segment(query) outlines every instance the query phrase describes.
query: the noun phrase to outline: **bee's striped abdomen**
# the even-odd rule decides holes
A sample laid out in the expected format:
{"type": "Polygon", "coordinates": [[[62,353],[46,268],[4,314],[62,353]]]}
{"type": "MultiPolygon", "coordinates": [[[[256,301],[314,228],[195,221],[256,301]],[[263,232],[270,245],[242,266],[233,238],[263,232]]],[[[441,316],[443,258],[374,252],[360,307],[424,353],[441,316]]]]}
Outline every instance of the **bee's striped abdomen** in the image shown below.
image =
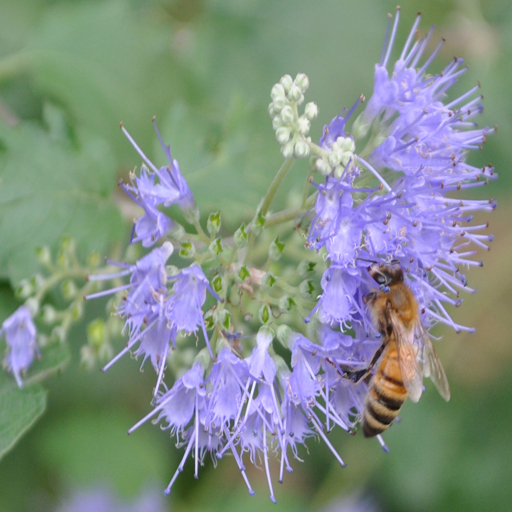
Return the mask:
{"type": "Polygon", "coordinates": [[[397,351],[395,342],[392,339],[387,345],[379,367],[370,384],[369,392],[365,402],[363,413],[362,426],[362,430],[365,437],[372,437],[381,433],[386,430],[398,414],[401,407],[405,401],[407,396],[407,392],[404,386],[400,370],[397,351]]]}

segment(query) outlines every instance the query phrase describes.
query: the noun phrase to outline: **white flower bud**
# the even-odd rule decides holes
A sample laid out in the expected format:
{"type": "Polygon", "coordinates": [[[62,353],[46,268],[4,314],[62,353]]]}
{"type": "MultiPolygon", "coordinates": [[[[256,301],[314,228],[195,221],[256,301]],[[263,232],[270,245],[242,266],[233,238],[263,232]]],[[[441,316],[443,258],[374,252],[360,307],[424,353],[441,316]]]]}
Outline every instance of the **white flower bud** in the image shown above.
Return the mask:
{"type": "Polygon", "coordinates": [[[318,159],[315,163],[315,165],[317,169],[322,175],[326,176],[331,173],[331,168],[327,162],[322,159],[318,159]]]}
{"type": "Polygon", "coordinates": [[[273,86],[271,92],[271,96],[274,101],[278,99],[283,98],[285,95],[285,91],[284,87],[280,84],[278,83],[273,86]]]}
{"type": "Polygon", "coordinates": [[[310,122],[306,117],[302,116],[298,119],[297,124],[297,130],[301,135],[305,135],[309,132],[310,126],[310,122]]]}
{"type": "Polygon", "coordinates": [[[301,98],[302,96],[302,92],[301,88],[297,85],[293,84],[288,93],[287,96],[290,101],[298,102],[301,98]]]}
{"type": "Polygon", "coordinates": [[[293,84],[293,80],[291,76],[287,74],[280,79],[280,83],[283,87],[286,92],[288,92],[293,84]]]}
{"type": "Polygon", "coordinates": [[[351,159],[353,159],[354,154],[352,152],[348,152],[347,150],[347,152],[343,152],[342,157],[340,161],[344,168],[348,164],[351,159]]]}
{"type": "Polygon", "coordinates": [[[341,151],[334,151],[334,150],[329,153],[328,160],[331,167],[336,167],[334,166],[338,165],[341,160],[342,155],[341,151]]]}
{"type": "Polygon", "coordinates": [[[340,148],[344,151],[353,152],[355,149],[355,144],[353,140],[349,137],[345,137],[347,138],[341,138],[340,148]]]}
{"type": "Polygon", "coordinates": [[[306,92],[309,86],[309,80],[306,74],[302,73],[298,73],[296,77],[294,82],[301,88],[302,92],[306,92]]]}
{"type": "Polygon", "coordinates": [[[282,119],[278,116],[277,116],[273,119],[272,124],[274,131],[276,131],[281,127],[282,127],[284,123],[283,123],[282,119]]]}
{"type": "Polygon", "coordinates": [[[306,142],[302,141],[298,141],[295,145],[294,149],[294,153],[297,158],[303,158],[308,157],[310,153],[310,149],[308,144],[306,142]]]}
{"type": "Polygon", "coordinates": [[[37,316],[39,314],[40,304],[38,300],[34,297],[32,297],[26,300],[24,305],[29,309],[32,316],[33,317],[37,316]]]}
{"type": "Polygon", "coordinates": [[[268,107],[268,111],[271,118],[273,118],[279,113],[275,110],[274,103],[274,102],[271,102],[268,107]]]}
{"type": "Polygon", "coordinates": [[[292,141],[281,147],[281,151],[282,155],[286,158],[290,158],[294,155],[294,151],[295,143],[292,141]]]}
{"type": "Polygon", "coordinates": [[[276,130],[276,138],[278,142],[282,145],[287,143],[290,139],[291,135],[291,131],[289,128],[285,127],[281,127],[276,130]]]}
{"type": "Polygon", "coordinates": [[[313,102],[310,102],[305,105],[304,112],[306,116],[309,120],[311,120],[315,119],[318,115],[318,109],[317,105],[313,102]]]}
{"type": "Polygon", "coordinates": [[[273,105],[274,103],[274,110],[278,113],[286,106],[288,105],[288,100],[284,96],[274,100],[273,105]]]}
{"type": "Polygon", "coordinates": [[[292,107],[288,106],[287,106],[282,109],[280,116],[284,124],[289,124],[293,122],[295,117],[294,114],[292,107]]]}
{"type": "Polygon", "coordinates": [[[336,166],[332,172],[333,172],[333,175],[336,179],[340,179],[344,171],[345,167],[346,166],[342,166],[338,165],[339,166],[336,166]]]}

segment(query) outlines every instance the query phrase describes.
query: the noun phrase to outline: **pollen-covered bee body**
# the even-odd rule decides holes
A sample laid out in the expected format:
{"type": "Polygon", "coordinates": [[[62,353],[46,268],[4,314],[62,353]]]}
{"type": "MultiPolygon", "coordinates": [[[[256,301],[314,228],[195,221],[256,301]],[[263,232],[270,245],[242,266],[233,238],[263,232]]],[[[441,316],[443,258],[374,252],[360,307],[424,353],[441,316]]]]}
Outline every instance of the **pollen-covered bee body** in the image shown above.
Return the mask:
{"type": "Polygon", "coordinates": [[[408,396],[416,403],[421,396],[423,387],[423,371],[418,362],[418,356],[426,363],[425,373],[431,377],[444,399],[449,400],[450,394],[446,376],[428,335],[420,320],[418,303],[412,291],[404,282],[404,275],[400,265],[385,265],[373,264],[368,271],[381,288],[365,296],[373,324],[382,336],[383,344],[372,361],[369,371],[383,354],[369,385],[369,390],[363,410],[362,430],[365,437],[371,437],[379,434],[386,430],[399,413],[401,407],[408,396]]]}

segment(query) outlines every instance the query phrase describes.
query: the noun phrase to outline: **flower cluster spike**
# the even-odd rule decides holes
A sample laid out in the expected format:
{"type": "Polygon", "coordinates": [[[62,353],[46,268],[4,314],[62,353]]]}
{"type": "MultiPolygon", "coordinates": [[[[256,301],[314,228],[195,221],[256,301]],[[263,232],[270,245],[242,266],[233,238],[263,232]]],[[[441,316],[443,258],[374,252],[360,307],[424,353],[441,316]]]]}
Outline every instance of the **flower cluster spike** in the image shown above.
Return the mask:
{"type": "MultiPolygon", "coordinates": [[[[90,277],[91,282],[130,277],[126,284],[92,294],[89,298],[116,293],[124,294],[118,308],[129,338],[127,345],[105,368],[129,351],[150,360],[157,373],[153,410],[129,430],[130,434],[151,418],[173,434],[185,452],[166,490],[168,494],[190,455],[194,457],[194,476],[208,453],[215,462],[231,454],[251,495],[253,491],[246,472],[247,461],[265,469],[271,501],[276,501],[270,470],[272,455],[278,458],[280,483],[309,437],[316,436],[326,444],[342,467],[345,463],[326,435],[336,426],[352,434],[360,422],[369,387],[368,380],[350,375],[366,375],[384,343],[368,311],[367,298],[379,286],[368,272],[369,262],[400,264],[406,283],[417,299],[425,328],[444,322],[456,330],[472,330],[453,321],[446,306],[460,306],[460,291],[471,291],[460,267],[481,264],[473,259],[476,247],[486,248],[492,237],[481,232],[488,226],[471,224],[474,211],[495,209],[496,202],[456,198],[459,191],[480,186],[496,176],[491,165],[478,169],[466,161],[468,151],[479,148],[494,129],[476,127],[473,118],[483,110],[476,88],[443,104],[451,86],[464,72],[461,59],[455,59],[438,75],[429,75],[428,68],[439,49],[424,57],[432,32],[413,43],[420,19],[416,20],[403,50],[389,73],[399,16],[388,30],[380,62],[376,65],[374,91],[359,117],[352,122],[352,117],[364,101],[362,97],[327,124],[317,145],[307,135],[318,110],[314,103],[308,103],[300,117],[297,107],[303,103],[309,80],[305,75],[285,76],[272,89],[269,110],[283,156],[288,160],[312,155],[312,171],[319,171],[321,183],[314,183],[314,194],[304,198],[302,217],[310,219],[305,254],[322,253],[317,259],[325,264],[320,283],[322,294],[312,303],[315,266],[308,260],[298,265],[297,276],[305,281],[295,288],[274,272],[287,245],[274,236],[266,270],[251,267],[251,250],[256,239],[279,215],[266,217],[257,230],[253,222],[246,233],[242,225],[233,238],[221,238],[220,214],[211,214],[207,226],[210,237],[202,230],[193,197],[169,150],[157,133],[170,165],[157,170],[125,130],[127,136],[146,164],[124,189],[146,212],[135,224],[135,240],[149,248],[170,231],[173,221],[155,208],[176,203],[194,219],[197,231],[179,252],[197,261],[181,271],[166,265],[174,249],[168,240],[132,265],[115,263],[122,271],[90,277]],[[188,334],[204,338],[204,347],[179,368],[179,376],[168,388],[164,376],[165,365],[176,359],[169,349],[178,347],[188,334]],[[311,326],[307,337],[278,318],[299,302],[311,326]],[[289,363],[273,351],[275,335],[289,353],[289,363]],[[254,307],[247,315],[241,296],[248,296],[254,307]],[[242,336],[244,321],[254,333],[242,336]],[[217,304],[207,304],[207,289],[217,304]]],[[[418,340],[418,359],[423,353],[422,340],[418,340]]],[[[388,450],[381,436],[377,437],[384,450],[388,450]]]]}
{"type": "Polygon", "coordinates": [[[271,93],[272,101],[269,105],[269,113],[271,117],[277,140],[281,146],[281,152],[285,158],[306,158],[310,153],[307,136],[310,129],[310,122],[318,115],[318,109],[315,103],[309,103],[305,105],[304,114],[299,116],[297,107],[303,103],[305,93],[309,86],[309,80],[305,74],[299,73],[294,80],[288,75],[284,75],[279,82],[273,86],[271,93]]]}

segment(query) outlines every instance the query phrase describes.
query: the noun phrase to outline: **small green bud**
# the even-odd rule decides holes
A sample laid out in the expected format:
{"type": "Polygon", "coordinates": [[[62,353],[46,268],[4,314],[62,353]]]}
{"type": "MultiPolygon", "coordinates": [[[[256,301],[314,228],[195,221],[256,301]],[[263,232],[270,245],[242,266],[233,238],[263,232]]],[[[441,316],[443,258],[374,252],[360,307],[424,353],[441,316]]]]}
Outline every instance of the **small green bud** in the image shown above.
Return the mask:
{"type": "Polygon", "coordinates": [[[197,355],[194,359],[194,363],[198,362],[202,365],[204,369],[208,368],[211,362],[211,358],[208,349],[206,347],[199,351],[197,355]]]}
{"type": "Polygon", "coordinates": [[[104,343],[105,335],[105,323],[103,319],[99,318],[88,324],[87,329],[87,337],[89,345],[95,347],[99,347],[104,343]]]}
{"type": "Polygon", "coordinates": [[[96,251],[94,251],[88,256],[87,263],[89,267],[94,268],[98,267],[101,263],[101,259],[100,254],[96,251]]]}
{"type": "Polygon", "coordinates": [[[32,295],[35,291],[35,288],[31,280],[27,279],[23,279],[23,280],[19,282],[18,286],[16,287],[15,292],[16,296],[22,299],[25,299],[32,295]]]}
{"type": "Polygon", "coordinates": [[[70,237],[63,237],[61,241],[60,247],[62,251],[69,255],[75,254],[76,250],[76,244],[74,239],[70,237]]]}
{"type": "Polygon", "coordinates": [[[294,333],[294,331],[288,326],[284,324],[282,324],[277,328],[276,335],[277,339],[279,340],[284,347],[289,348],[289,345],[290,339],[294,333]]]}
{"type": "Polygon", "coordinates": [[[210,308],[204,315],[205,329],[209,330],[213,329],[215,326],[215,322],[214,313],[210,308]]]}
{"type": "Polygon", "coordinates": [[[300,283],[298,288],[299,292],[300,295],[304,298],[309,300],[310,299],[315,296],[315,287],[312,280],[305,280],[300,283]]]}
{"type": "Polygon", "coordinates": [[[264,276],[262,280],[262,287],[266,288],[268,289],[273,287],[277,281],[275,277],[272,273],[268,272],[264,276]]]}
{"type": "Polygon", "coordinates": [[[295,301],[291,297],[287,296],[282,296],[279,300],[278,306],[281,312],[287,312],[291,311],[291,309],[297,305],[295,301]]]}
{"type": "Polygon", "coordinates": [[[236,274],[236,278],[242,282],[249,278],[250,278],[251,275],[249,271],[245,265],[243,265],[237,270],[236,274]]]}
{"type": "Polygon", "coordinates": [[[44,246],[36,248],[36,257],[39,263],[44,266],[47,266],[51,264],[51,254],[49,249],[47,246],[44,246]]]}
{"type": "Polygon", "coordinates": [[[184,258],[193,258],[195,254],[195,248],[193,244],[189,242],[182,242],[181,244],[181,248],[179,252],[179,255],[184,258]]]}
{"type": "Polygon", "coordinates": [[[310,148],[308,144],[303,141],[299,141],[295,144],[294,149],[294,155],[298,158],[305,158],[309,156],[310,152],[310,148]]]}
{"type": "Polygon", "coordinates": [[[184,228],[180,223],[174,222],[170,231],[169,234],[172,238],[178,241],[186,240],[187,234],[184,228]]]}
{"type": "Polygon", "coordinates": [[[73,280],[69,279],[66,280],[61,283],[61,292],[63,296],[66,300],[71,300],[76,297],[76,295],[78,291],[76,284],[73,280]]]}
{"type": "Polygon", "coordinates": [[[253,230],[254,234],[257,235],[261,234],[265,225],[266,220],[264,215],[259,210],[257,217],[255,221],[251,223],[251,230],[253,230]]]}
{"type": "Polygon", "coordinates": [[[97,357],[95,352],[91,346],[87,345],[83,345],[80,350],[80,365],[89,371],[93,370],[96,364],[97,357]]]}
{"type": "Polygon", "coordinates": [[[62,326],[56,326],[52,329],[51,334],[51,338],[56,341],[62,343],[64,343],[66,338],[66,329],[62,326]]]}
{"type": "Polygon", "coordinates": [[[212,279],[212,286],[214,290],[217,294],[220,294],[222,292],[223,288],[223,281],[221,276],[219,275],[212,279]]]}
{"type": "Polygon", "coordinates": [[[220,236],[213,241],[211,242],[209,246],[209,250],[212,255],[216,256],[222,253],[223,249],[220,236]]]}
{"type": "Polygon", "coordinates": [[[258,317],[260,321],[262,324],[266,324],[271,320],[272,316],[270,307],[267,305],[263,305],[260,309],[258,313],[258,317]]]}
{"type": "Polygon", "coordinates": [[[306,260],[302,260],[299,264],[297,268],[297,270],[298,274],[302,277],[304,277],[309,274],[313,273],[316,265],[316,262],[306,260]]]}
{"type": "Polygon", "coordinates": [[[83,313],[84,301],[75,301],[69,311],[72,319],[74,320],[72,321],[76,321],[81,318],[83,313]]]}
{"type": "Polygon", "coordinates": [[[247,233],[245,229],[245,224],[242,224],[235,232],[234,236],[234,240],[236,247],[240,249],[246,246],[248,241],[248,237],[247,233]]]}
{"type": "Polygon", "coordinates": [[[207,222],[207,229],[210,235],[213,236],[219,231],[221,225],[221,221],[220,212],[218,211],[219,212],[211,213],[209,216],[207,222]]]}
{"type": "Polygon", "coordinates": [[[24,305],[29,308],[30,311],[33,318],[37,316],[39,313],[40,309],[40,305],[39,301],[35,298],[31,297],[26,300],[24,305]]]}
{"type": "Polygon", "coordinates": [[[352,133],[355,139],[358,140],[366,136],[373,122],[367,120],[365,114],[364,110],[356,119],[353,124],[352,129],[352,133]]]}
{"type": "Polygon", "coordinates": [[[57,316],[57,312],[54,307],[48,304],[45,304],[42,308],[41,317],[42,321],[47,324],[52,324],[56,322],[57,316]]]}
{"type": "Polygon", "coordinates": [[[276,261],[280,259],[282,257],[285,245],[284,243],[280,241],[278,237],[276,237],[271,244],[269,250],[269,256],[271,260],[276,261]]]}
{"type": "Polygon", "coordinates": [[[232,316],[230,312],[223,308],[218,313],[217,319],[218,325],[219,325],[223,328],[222,329],[228,332],[230,332],[232,328],[232,324],[231,320],[232,316]]]}

